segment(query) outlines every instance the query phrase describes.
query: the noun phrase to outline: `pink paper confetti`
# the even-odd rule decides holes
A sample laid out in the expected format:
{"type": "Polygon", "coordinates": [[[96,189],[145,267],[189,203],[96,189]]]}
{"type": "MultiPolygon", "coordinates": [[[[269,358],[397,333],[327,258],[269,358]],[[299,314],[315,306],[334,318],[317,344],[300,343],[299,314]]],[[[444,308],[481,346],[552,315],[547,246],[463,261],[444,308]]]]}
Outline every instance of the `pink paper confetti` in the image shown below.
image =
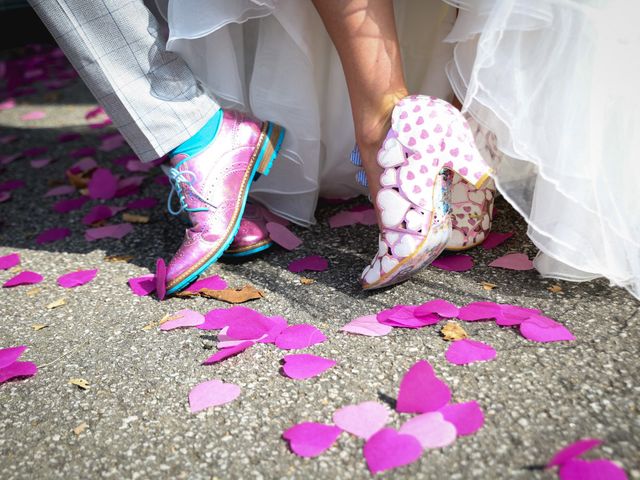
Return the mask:
{"type": "Polygon", "coordinates": [[[110,152],[119,148],[125,144],[125,140],[120,133],[115,133],[104,138],[98,148],[101,151],[106,152],[110,152]]]}
{"type": "Polygon", "coordinates": [[[403,413],[425,413],[438,410],[447,404],[451,398],[451,393],[449,387],[443,382],[436,377],[432,367],[426,360],[422,360],[415,363],[407,372],[404,376],[401,381],[396,407],[397,411],[403,413]]]}
{"type": "Polygon", "coordinates": [[[272,321],[267,317],[258,312],[248,308],[246,308],[247,314],[242,318],[234,318],[229,324],[226,334],[230,339],[239,340],[253,340],[261,338],[268,333],[272,326],[272,321]]]}
{"type": "Polygon", "coordinates": [[[229,383],[225,383],[219,380],[215,379],[209,381],[203,382],[192,389],[189,394],[190,413],[195,413],[208,408],[223,405],[234,400],[240,395],[241,391],[240,387],[234,384],[229,383]]]}
{"type": "Polygon", "coordinates": [[[337,362],[330,359],[309,354],[291,354],[284,357],[283,371],[285,375],[291,378],[300,380],[314,377],[323,373],[337,364],[337,362]]]}
{"type": "Polygon", "coordinates": [[[414,314],[417,317],[426,316],[430,314],[435,313],[444,318],[456,318],[459,312],[459,308],[455,305],[443,299],[434,299],[419,306],[415,309],[414,314]]]}
{"type": "Polygon", "coordinates": [[[36,243],[41,244],[51,243],[57,241],[61,240],[71,235],[71,231],[67,228],[53,228],[44,231],[39,234],[36,238],[36,243]]]}
{"type": "Polygon", "coordinates": [[[419,459],[422,453],[422,448],[418,440],[414,437],[410,435],[401,434],[390,428],[386,428],[379,431],[370,438],[365,444],[363,448],[363,453],[369,469],[372,474],[410,464],[419,459]]]}
{"type": "Polygon", "coordinates": [[[23,156],[30,158],[37,157],[49,151],[48,147],[33,147],[27,149],[23,151],[23,156]]]}
{"type": "Polygon", "coordinates": [[[377,314],[377,321],[382,324],[400,328],[421,328],[428,325],[432,325],[437,323],[440,321],[440,317],[435,314],[425,315],[419,318],[414,314],[417,307],[409,305],[397,305],[389,309],[385,310],[377,314]]]}
{"type": "Polygon", "coordinates": [[[360,214],[356,212],[342,211],[334,215],[329,218],[328,221],[330,228],[338,228],[346,226],[350,226],[354,225],[358,223],[360,218],[360,214]]]}
{"type": "Polygon", "coordinates": [[[77,133],[73,132],[67,132],[69,133],[64,133],[58,136],[58,142],[61,143],[65,143],[77,140],[81,138],[81,135],[77,133]]]}
{"type": "Polygon", "coordinates": [[[145,173],[157,167],[154,162],[143,162],[136,158],[132,158],[127,160],[125,164],[125,169],[131,172],[143,172],[145,173]]]}
{"type": "Polygon", "coordinates": [[[487,250],[495,248],[499,246],[514,236],[514,232],[501,233],[495,232],[491,232],[487,237],[482,244],[483,249],[487,250]]]}
{"type": "Polygon", "coordinates": [[[208,277],[199,279],[187,287],[184,291],[189,292],[197,292],[202,289],[218,290],[222,290],[227,288],[227,282],[220,277],[216,275],[208,277]]]}
{"type": "Polygon", "coordinates": [[[484,424],[484,415],[479,405],[476,401],[472,401],[463,403],[449,404],[439,410],[442,414],[445,420],[452,423],[454,425],[459,436],[468,436],[478,431],[484,424]]]}
{"type": "Polygon", "coordinates": [[[476,362],[493,360],[497,354],[494,348],[487,344],[478,341],[467,339],[462,339],[450,343],[444,357],[451,363],[458,365],[464,365],[476,362]]]}
{"type": "Polygon", "coordinates": [[[0,203],[3,203],[11,199],[12,196],[10,192],[0,192],[0,203]]]}
{"type": "Polygon", "coordinates": [[[94,153],[94,149],[87,147],[83,147],[71,153],[70,156],[81,159],[72,165],[69,169],[70,172],[75,174],[80,173],[86,173],[92,170],[97,168],[97,162],[92,157],[86,156],[94,153]]]}
{"type": "Polygon", "coordinates": [[[30,377],[36,374],[38,370],[36,365],[31,362],[25,362],[17,361],[4,368],[0,368],[0,383],[16,378],[30,377]]]}
{"type": "Polygon", "coordinates": [[[121,223],[123,224],[110,225],[87,229],[85,232],[85,240],[90,242],[105,238],[122,239],[126,235],[130,233],[134,230],[133,225],[129,223],[121,223]]]}
{"type": "Polygon", "coordinates": [[[20,257],[18,253],[13,253],[0,257],[0,270],[6,270],[14,267],[20,264],[20,257]]]}
{"type": "Polygon", "coordinates": [[[34,159],[30,161],[30,163],[31,167],[35,169],[39,169],[43,168],[48,165],[53,161],[53,158],[49,157],[41,157],[43,158],[34,159]]]}
{"type": "Polygon", "coordinates": [[[457,318],[464,321],[473,321],[490,319],[499,317],[501,314],[501,306],[493,302],[473,302],[460,308],[457,318]]]}
{"type": "Polygon", "coordinates": [[[3,368],[15,362],[19,359],[22,354],[28,348],[25,346],[19,346],[15,347],[0,349],[0,368],[3,368]]]}
{"type": "Polygon", "coordinates": [[[307,256],[290,262],[288,266],[288,270],[294,273],[299,273],[303,271],[319,271],[319,272],[327,270],[329,265],[327,259],[321,256],[317,255],[313,255],[311,256],[307,256]]]}
{"type": "Polygon", "coordinates": [[[429,449],[442,448],[452,444],[455,440],[457,435],[456,427],[444,418],[441,412],[429,412],[413,417],[403,424],[399,431],[400,434],[406,434],[415,437],[420,443],[423,449],[429,449]]]}
{"type": "Polygon", "coordinates": [[[11,98],[8,99],[1,102],[0,103],[0,111],[3,111],[12,109],[16,107],[16,103],[15,99],[11,98]]]}
{"type": "Polygon", "coordinates": [[[534,268],[533,263],[528,257],[528,256],[522,253],[512,253],[500,257],[489,264],[490,267],[494,267],[513,270],[522,271],[530,270],[534,268]]]}
{"type": "Polygon", "coordinates": [[[188,309],[184,309],[177,312],[171,316],[171,319],[165,322],[160,325],[160,330],[165,331],[169,331],[174,329],[192,327],[200,325],[205,322],[204,316],[198,312],[188,309]]]}
{"type": "Polygon", "coordinates": [[[32,271],[24,271],[19,273],[5,282],[2,286],[3,288],[7,288],[24,285],[28,285],[40,283],[44,279],[42,275],[32,271]]]}
{"type": "Polygon", "coordinates": [[[0,192],[7,191],[12,191],[17,189],[22,188],[26,185],[24,181],[20,180],[9,180],[0,184],[0,192]]]}
{"type": "Polygon", "coordinates": [[[571,341],[575,340],[575,336],[565,327],[554,320],[543,316],[536,316],[523,321],[520,325],[520,333],[529,340],[545,343],[550,342],[567,341],[571,341]]]}
{"type": "Polygon", "coordinates": [[[113,209],[108,206],[104,205],[95,205],[82,219],[82,223],[85,225],[91,225],[98,222],[111,218],[115,213],[113,209]]]}
{"type": "Polygon", "coordinates": [[[386,335],[391,332],[393,327],[388,325],[382,324],[377,320],[377,315],[366,315],[354,319],[339,330],[357,334],[376,337],[386,335]]]}
{"type": "Polygon", "coordinates": [[[611,461],[606,459],[587,460],[577,459],[572,459],[561,466],[558,475],[561,480],[627,480],[627,476],[624,470],[611,461]]]}
{"type": "Polygon", "coordinates": [[[389,419],[390,412],[386,406],[374,401],[367,401],[359,404],[346,406],[334,412],[333,416],[333,420],[336,425],[343,430],[356,436],[366,440],[386,425],[389,419]]]}
{"type": "Polygon", "coordinates": [[[437,268],[448,271],[461,272],[467,271],[472,269],[474,265],[473,259],[471,256],[463,254],[458,254],[454,255],[449,255],[438,258],[431,263],[431,265],[437,268]]]}
{"type": "Polygon", "coordinates": [[[61,200],[55,203],[52,208],[58,213],[62,213],[65,214],[77,210],[81,208],[89,201],[89,197],[82,196],[76,198],[61,200]]]}
{"type": "Polygon", "coordinates": [[[151,274],[147,274],[140,277],[129,278],[128,282],[129,286],[134,294],[138,296],[145,296],[155,291],[155,275],[151,274]]]}
{"type": "Polygon", "coordinates": [[[326,340],[326,336],[318,329],[312,325],[306,324],[301,324],[297,325],[293,325],[288,327],[276,338],[275,343],[277,347],[285,350],[302,349],[324,342],[326,340]]]}
{"type": "Polygon", "coordinates": [[[158,258],[156,262],[155,281],[155,287],[157,298],[160,300],[164,300],[166,293],[166,277],[167,271],[165,262],[162,258],[158,258]]]}
{"type": "Polygon", "coordinates": [[[46,192],[44,196],[45,197],[58,196],[67,195],[75,192],[76,191],[74,187],[70,185],[62,185],[60,186],[54,187],[46,192]]]}
{"type": "Polygon", "coordinates": [[[42,119],[46,117],[46,113],[43,111],[32,111],[22,115],[20,118],[24,121],[29,121],[38,120],[42,119]]]}
{"type": "Polygon", "coordinates": [[[334,443],[342,431],[338,427],[312,422],[305,422],[293,426],[286,430],[282,435],[284,439],[288,441],[291,449],[294,453],[300,456],[309,458],[318,456],[330,448],[334,443]]]}
{"type": "Polygon", "coordinates": [[[225,327],[218,333],[217,337],[218,341],[217,346],[220,349],[224,349],[234,347],[239,345],[247,341],[253,341],[254,343],[266,338],[267,334],[265,333],[258,337],[246,339],[239,339],[228,336],[227,333],[230,327],[225,327]]]}
{"type": "Polygon", "coordinates": [[[584,438],[586,439],[581,439],[564,447],[555,454],[547,464],[545,468],[550,468],[554,466],[559,466],[603,444],[603,440],[592,438],[584,438]]]}
{"type": "Polygon", "coordinates": [[[105,168],[97,168],[93,174],[88,184],[89,196],[94,199],[110,199],[115,196],[118,186],[118,178],[109,170],[105,168]]]}
{"type": "Polygon", "coordinates": [[[200,329],[205,330],[219,330],[229,325],[234,319],[238,318],[242,319],[245,314],[247,314],[247,311],[254,312],[254,310],[241,306],[234,306],[230,308],[220,309],[214,309],[205,314],[205,322],[197,327],[200,329]]]}
{"type": "Polygon", "coordinates": [[[500,326],[511,326],[520,325],[525,320],[534,316],[540,316],[542,312],[539,310],[526,308],[515,305],[504,304],[500,306],[501,311],[500,315],[496,317],[496,324],[500,326]]]}
{"type": "Polygon", "coordinates": [[[147,209],[155,207],[158,203],[157,199],[153,197],[148,197],[140,199],[129,202],[126,206],[126,210],[143,209],[147,209]]]}
{"type": "Polygon", "coordinates": [[[73,272],[60,276],[57,280],[58,285],[64,288],[72,288],[84,285],[94,279],[98,272],[97,268],[92,270],[81,270],[73,272]]]}
{"type": "Polygon", "coordinates": [[[217,363],[236,355],[246,350],[255,344],[253,341],[244,341],[235,346],[227,348],[221,349],[213,355],[207,358],[203,363],[203,365],[208,365],[217,363]]]}
{"type": "Polygon", "coordinates": [[[84,118],[88,120],[103,114],[104,114],[104,109],[100,106],[97,106],[87,111],[84,118]]]}
{"type": "Polygon", "coordinates": [[[298,237],[285,226],[279,223],[271,222],[267,222],[266,227],[272,240],[279,245],[288,250],[293,250],[297,248],[302,244],[302,240],[298,237]]]}
{"type": "Polygon", "coordinates": [[[275,343],[276,338],[288,327],[287,320],[280,316],[271,316],[273,317],[268,317],[271,323],[271,328],[264,337],[258,340],[259,343],[275,343]]]}

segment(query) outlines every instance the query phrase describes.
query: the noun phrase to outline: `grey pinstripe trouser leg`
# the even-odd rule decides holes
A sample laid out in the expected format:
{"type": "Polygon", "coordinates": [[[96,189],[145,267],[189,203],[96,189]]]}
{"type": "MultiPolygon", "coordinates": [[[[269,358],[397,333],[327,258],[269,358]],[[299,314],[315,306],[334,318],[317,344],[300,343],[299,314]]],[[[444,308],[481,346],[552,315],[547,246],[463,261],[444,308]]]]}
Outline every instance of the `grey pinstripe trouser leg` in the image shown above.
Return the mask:
{"type": "Polygon", "coordinates": [[[141,0],[29,0],[33,7],[91,91],[141,160],[150,161],[163,155],[195,134],[218,109],[217,103],[206,94],[187,65],[179,56],[166,51],[157,20],[141,0]]]}

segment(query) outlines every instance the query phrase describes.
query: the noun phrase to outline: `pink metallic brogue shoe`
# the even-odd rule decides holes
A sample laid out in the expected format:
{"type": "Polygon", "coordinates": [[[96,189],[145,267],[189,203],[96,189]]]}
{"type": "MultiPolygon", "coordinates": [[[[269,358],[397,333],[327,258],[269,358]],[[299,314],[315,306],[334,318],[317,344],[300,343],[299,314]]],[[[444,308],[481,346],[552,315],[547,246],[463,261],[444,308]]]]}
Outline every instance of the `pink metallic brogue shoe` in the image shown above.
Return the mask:
{"type": "Polygon", "coordinates": [[[266,226],[267,220],[264,207],[248,202],[237,233],[231,244],[224,253],[224,258],[229,257],[233,258],[249,256],[260,252],[270,248],[273,244],[266,226]]]}
{"type": "Polygon", "coordinates": [[[467,181],[479,188],[488,178],[491,170],[478,151],[468,124],[460,112],[446,101],[434,97],[422,96],[411,96],[403,99],[395,107],[392,113],[391,128],[377,156],[377,162],[383,169],[380,179],[381,188],[375,199],[375,205],[379,212],[381,221],[378,253],[362,274],[361,283],[364,289],[373,289],[388,286],[405,280],[432,262],[446,246],[451,232],[451,222],[448,201],[452,172],[456,172],[467,181]]]}
{"type": "Polygon", "coordinates": [[[168,266],[167,275],[167,293],[172,294],[186,287],[219,258],[231,243],[239,229],[250,186],[257,173],[267,175],[279,151],[284,135],[284,129],[270,122],[261,122],[235,111],[225,111],[214,139],[199,153],[191,157],[180,154],[170,159],[173,166],[168,174],[172,184],[172,191],[169,198],[170,213],[177,214],[187,211],[192,226],[186,230],[184,241],[168,266]],[[174,194],[178,197],[181,207],[175,211],[171,206],[171,200],[174,194]]]}

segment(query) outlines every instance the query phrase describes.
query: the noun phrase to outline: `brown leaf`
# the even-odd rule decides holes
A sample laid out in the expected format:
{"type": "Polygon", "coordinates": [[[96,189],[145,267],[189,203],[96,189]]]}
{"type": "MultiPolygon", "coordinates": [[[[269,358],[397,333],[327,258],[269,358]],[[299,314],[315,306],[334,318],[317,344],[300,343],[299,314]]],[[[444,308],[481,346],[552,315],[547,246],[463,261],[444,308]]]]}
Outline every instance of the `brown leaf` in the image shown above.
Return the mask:
{"type": "Polygon", "coordinates": [[[456,322],[452,321],[448,321],[441,329],[441,333],[445,340],[450,341],[458,340],[468,338],[467,332],[456,322]]]}
{"type": "Polygon", "coordinates": [[[66,174],[69,181],[76,189],[80,189],[87,188],[89,183],[90,177],[84,173],[74,174],[68,171],[67,170],[66,174]]]}
{"type": "Polygon", "coordinates": [[[159,320],[155,320],[149,323],[142,328],[143,330],[147,331],[152,329],[174,318],[178,318],[174,315],[168,314],[163,317],[163,318],[159,320]]]}
{"type": "Polygon", "coordinates": [[[497,288],[497,285],[487,282],[482,282],[482,284],[481,284],[483,288],[484,289],[488,291],[492,290],[495,288],[497,288]]]}
{"type": "Polygon", "coordinates": [[[133,213],[130,213],[126,212],[122,214],[122,220],[126,222],[133,223],[140,223],[145,224],[149,222],[149,216],[145,215],[131,214],[133,213]]]}
{"type": "Polygon", "coordinates": [[[84,432],[89,426],[88,425],[86,422],[83,422],[81,423],[73,429],[73,433],[78,436],[84,432]]]}
{"type": "Polygon", "coordinates": [[[31,327],[33,330],[38,331],[48,327],[50,325],[44,324],[33,324],[31,327]]]}
{"type": "Polygon", "coordinates": [[[310,278],[304,277],[300,277],[300,283],[303,285],[310,285],[316,282],[316,280],[310,278]]]}
{"type": "Polygon", "coordinates": [[[48,309],[53,309],[58,308],[65,305],[67,302],[65,298],[61,298],[57,300],[48,304],[46,307],[48,309]]]}
{"type": "Polygon", "coordinates": [[[68,383],[76,386],[83,390],[87,390],[90,386],[89,382],[84,379],[80,378],[71,378],[68,383]]]}
{"type": "Polygon", "coordinates": [[[133,259],[135,257],[132,255],[111,255],[105,257],[104,260],[111,263],[126,262],[133,259]]]}
{"type": "Polygon", "coordinates": [[[234,304],[237,304],[259,299],[265,297],[264,293],[258,290],[250,284],[248,284],[239,289],[228,288],[223,290],[200,289],[198,292],[180,292],[175,296],[186,298],[197,296],[214,299],[234,304]]]}
{"type": "Polygon", "coordinates": [[[562,292],[562,289],[560,285],[556,284],[553,285],[547,288],[551,293],[558,293],[562,292]]]}

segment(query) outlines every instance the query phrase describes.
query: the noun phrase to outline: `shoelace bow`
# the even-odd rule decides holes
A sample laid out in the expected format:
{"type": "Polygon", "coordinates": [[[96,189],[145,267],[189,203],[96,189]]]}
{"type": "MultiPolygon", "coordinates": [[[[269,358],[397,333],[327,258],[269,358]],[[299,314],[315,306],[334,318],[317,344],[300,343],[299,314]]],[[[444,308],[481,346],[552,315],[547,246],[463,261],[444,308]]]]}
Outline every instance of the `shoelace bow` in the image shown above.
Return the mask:
{"type": "Polygon", "coordinates": [[[186,170],[180,171],[174,168],[169,168],[167,175],[171,184],[171,190],[167,202],[167,208],[170,214],[174,215],[178,215],[184,211],[191,212],[208,211],[208,208],[192,208],[188,207],[183,189],[183,185],[188,188],[192,195],[211,207],[215,209],[217,207],[210,203],[197,191],[193,185],[196,175],[194,172],[186,170]],[[180,203],[180,207],[178,210],[174,210],[172,206],[172,201],[174,194],[177,194],[180,203]]]}

